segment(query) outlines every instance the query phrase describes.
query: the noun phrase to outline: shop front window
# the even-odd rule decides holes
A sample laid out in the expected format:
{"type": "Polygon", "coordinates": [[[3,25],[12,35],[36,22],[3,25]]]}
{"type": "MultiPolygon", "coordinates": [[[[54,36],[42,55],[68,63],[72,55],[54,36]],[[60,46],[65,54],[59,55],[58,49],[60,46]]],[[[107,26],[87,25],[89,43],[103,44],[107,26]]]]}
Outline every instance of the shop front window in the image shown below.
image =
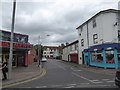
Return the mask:
{"type": "Polygon", "coordinates": [[[109,64],[111,63],[112,64],[116,63],[114,61],[114,51],[112,50],[108,50],[110,51],[106,51],[106,63],[110,63],[109,64]]]}
{"type": "Polygon", "coordinates": [[[118,50],[118,55],[117,53],[118,59],[118,63],[120,63],[120,50],[118,50]]]}
{"type": "Polygon", "coordinates": [[[101,63],[103,62],[103,56],[102,51],[93,51],[92,54],[92,62],[96,62],[101,63]]]}

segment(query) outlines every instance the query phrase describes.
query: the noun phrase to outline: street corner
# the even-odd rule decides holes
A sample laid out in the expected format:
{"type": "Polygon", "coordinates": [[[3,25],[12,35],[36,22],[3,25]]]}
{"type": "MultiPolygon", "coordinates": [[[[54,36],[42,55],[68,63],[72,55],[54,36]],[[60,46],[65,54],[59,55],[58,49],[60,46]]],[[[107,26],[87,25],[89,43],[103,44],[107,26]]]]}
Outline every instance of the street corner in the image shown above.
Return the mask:
{"type": "Polygon", "coordinates": [[[46,70],[43,68],[41,73],[38,75],[32,76],[31,78],[18,81],[13,82],[15,81],[12,82],[2,86],[2,87],[0,85],[0,88],[4,89],[2,88],[7,88],[18,85],[30,82],[34,80],[38,79],[42,77],[46,74],[46,70]]]}

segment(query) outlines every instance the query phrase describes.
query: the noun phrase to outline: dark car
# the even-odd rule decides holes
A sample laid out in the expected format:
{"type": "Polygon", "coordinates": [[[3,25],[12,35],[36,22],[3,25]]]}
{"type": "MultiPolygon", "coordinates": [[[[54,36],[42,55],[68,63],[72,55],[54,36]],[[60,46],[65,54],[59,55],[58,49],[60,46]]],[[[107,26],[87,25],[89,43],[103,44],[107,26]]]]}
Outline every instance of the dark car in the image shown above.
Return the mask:
{"type": "Polygon", "coordinates": [[[120,70],[118,70],[117,72],[116,70],[115,82],[115,83],[120,89],[120,70]]]}

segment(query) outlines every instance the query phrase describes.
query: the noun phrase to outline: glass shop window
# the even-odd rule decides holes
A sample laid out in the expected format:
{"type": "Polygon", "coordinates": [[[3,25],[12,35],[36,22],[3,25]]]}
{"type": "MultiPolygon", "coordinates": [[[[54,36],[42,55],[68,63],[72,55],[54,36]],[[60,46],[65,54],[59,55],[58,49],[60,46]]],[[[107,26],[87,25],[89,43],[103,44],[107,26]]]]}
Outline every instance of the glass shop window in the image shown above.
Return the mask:
{"type": "Polygon", "coordinates": [[[112,64],[116,63],[114,61],[114,51],[112,50],[108,50],[110,51],[106,51],[106,63],[112,64]]]}
{"type": "Polygon", "coordinates": [[[99,63],[103,62],[103,56],[102,51],[93,51],[92,54],[92,61],[94,62],[98,62],[99,63]]]}
{"type": "Polygon", "coordinates": [[[120,63],[120,50],[118,50],[118,55],[117,53],[118,59],[118,63],[120,63]]]}

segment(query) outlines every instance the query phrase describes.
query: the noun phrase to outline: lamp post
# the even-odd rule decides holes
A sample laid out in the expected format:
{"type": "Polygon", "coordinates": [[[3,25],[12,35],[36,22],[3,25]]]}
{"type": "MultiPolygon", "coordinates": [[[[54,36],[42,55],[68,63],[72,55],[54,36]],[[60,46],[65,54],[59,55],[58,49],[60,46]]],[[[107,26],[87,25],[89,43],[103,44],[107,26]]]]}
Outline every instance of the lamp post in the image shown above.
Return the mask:
{"type": "MultiPolygon", "coordinates": [[[[38,68],[40,65],[40,58],[41,52],[40,54],[41,50],[41,49],[39,49],[40,38],[40,35],[38,38],[38,68]]],[[[41,48],[41,45],[40,47],[41,48]]]]}
{"type": "Polygon", "coordinates": [[[12,66],[13,52],[13,38],[14,30],[15,16],[15,12],[16,4],[16,0],[14,0],[13,5],[13,9],[12,20],[11,31],[11,35],[10,48],[9,58],[8,63],[8,79],[11,79],[12,66]]]}

